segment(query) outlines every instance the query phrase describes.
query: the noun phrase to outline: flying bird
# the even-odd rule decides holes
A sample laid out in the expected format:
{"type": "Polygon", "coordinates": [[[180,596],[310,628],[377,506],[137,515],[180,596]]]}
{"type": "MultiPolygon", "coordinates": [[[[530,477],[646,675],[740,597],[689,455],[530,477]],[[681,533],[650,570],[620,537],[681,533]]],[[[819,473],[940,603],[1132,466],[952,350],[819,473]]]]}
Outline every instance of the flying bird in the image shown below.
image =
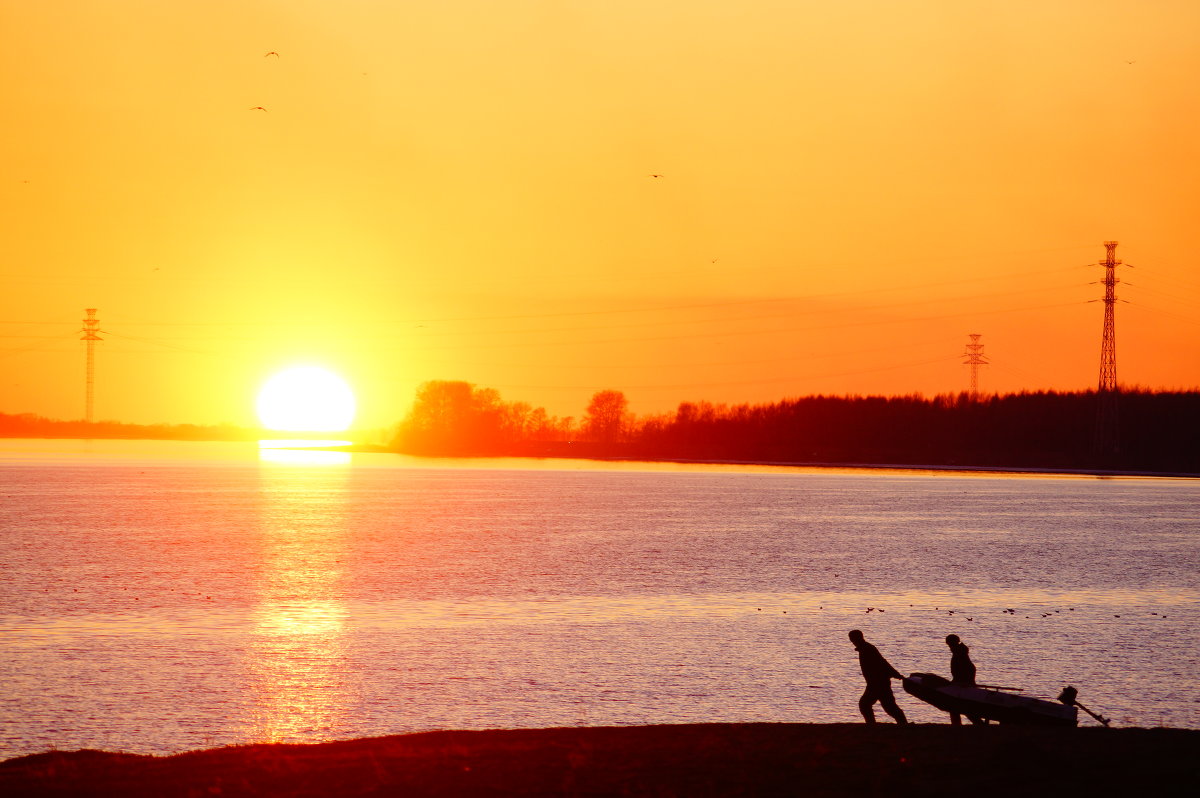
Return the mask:
{"type": "Polygon", "coordinates": [[[265,108],[261,106],[255,106],[250,108],[250,110],[262,110],[260,111],[266,112],[265,108]]]}
{"type": "Polygon", "coordinates": [[[653,178],[660,178],[664,176],[661,174],[651,174],[647,176],[649,176],[653,178]]]}
{"type": "Polygon", "coordinates": [[[266,53],[265,53],[264,57],[274,56],[278,58],[279,57],[279,53],[275,51],[270,51],[266,53]]]}

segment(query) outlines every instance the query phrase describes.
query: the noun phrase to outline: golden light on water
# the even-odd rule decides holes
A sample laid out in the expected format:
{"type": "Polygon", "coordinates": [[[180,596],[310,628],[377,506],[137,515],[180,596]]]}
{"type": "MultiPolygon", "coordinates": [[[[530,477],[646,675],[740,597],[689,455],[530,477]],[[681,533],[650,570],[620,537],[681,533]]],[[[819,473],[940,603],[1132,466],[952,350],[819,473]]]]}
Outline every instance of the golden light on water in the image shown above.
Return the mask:
{"type": "MultiPolygon", "coordinates": [[[[248,661],[254,680],[253,736],[258,741],[278,742],[334,736],[347,711],[347,695],[342,675],[347,671],[343,649],[348,613],[342,592],[347,529],[344,524],[346,469],[263,469],[265,503],[262,508],[260,600],[254,614],[253,650],[248,661]]],[[[302,457],[307,465],[313,457],[338,456],[349,457],[348,453],[262,448],[262,456],[302,457]]]]}
{"type": "Polygon", "coordinates": [[[323,448],[349,445],[351,441],[341,440],[291,440],[276,439],[259,441],[259,461],[279,465],[312,466],[348,465],[351,461],[351,453],[344,451],[340,451],[323,448]]]}
{"type": "Polygon", "coordinates": [[[349,385],[341,377],[326,369],[314,366],[297,366],[276,373],[264,383],[257,396],[256,408],[259,419],[265,428],[280,431],[313,432],[337,432],[346,430],[353,421],[357,407],[355,397],[349,385]]]}
{"type": "Polygon", "coordinates": [[[286,604],[269,604],[262,606],[256,616],[257,655],[252,664],[258,685],[254,715],[255,739],[265,742],[281,742],[306,738],[313,733],[334,728],[345,711],[345,696],[341,690],[338,675],[345,669],[341,649],[347,614],[344,604],[333,600],[308,600],[286,604]]]}

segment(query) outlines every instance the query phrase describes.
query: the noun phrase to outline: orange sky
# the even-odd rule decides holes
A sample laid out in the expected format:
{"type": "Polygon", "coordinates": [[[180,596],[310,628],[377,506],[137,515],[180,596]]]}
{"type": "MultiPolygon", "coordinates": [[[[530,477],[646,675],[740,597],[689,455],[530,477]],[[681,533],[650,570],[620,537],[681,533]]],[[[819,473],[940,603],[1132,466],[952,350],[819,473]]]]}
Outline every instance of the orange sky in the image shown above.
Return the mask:
{"type": "Polygon", "coordinates": [[[83,308],[96,307],[106,341],[97,347],[96,417],[132,422],[253,423],[256,387],[275,369],[303,362],[339,371],[358,392],[361,425],[382,426],[402,418],[420,381],[461,378],[562,415],[580,415],[596,389],[623,389],[637,414],[671,410],[681,401],[760,402],[813,393],[941,393],[965,389],[967,333],[984,335],[983,390],[1088,389],[1097,383],[1102,312],[1102,241],[1115,238],[1125,261],[1117,320],[1118,378],[1124,383],[1165,389],[1200,385],[1200,276],[1195,265],[1200,204],[1200,4],[1193,2],[706,0],[288,0],[0,0],[2,175],[0,186],[0,411],[83,417],[83,308]]]}

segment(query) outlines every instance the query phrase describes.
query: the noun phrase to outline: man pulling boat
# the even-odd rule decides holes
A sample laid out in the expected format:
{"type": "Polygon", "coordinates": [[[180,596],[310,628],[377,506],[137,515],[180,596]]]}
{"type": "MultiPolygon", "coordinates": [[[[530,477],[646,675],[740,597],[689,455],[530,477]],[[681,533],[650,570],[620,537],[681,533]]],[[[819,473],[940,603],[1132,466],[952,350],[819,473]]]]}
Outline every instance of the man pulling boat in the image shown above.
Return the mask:
{"type": "Polygon", "coordinates": [[[855,629],[849,632],[849,637],[858,653],[861,671],[866,683],[866,687],[859,701],[859,710],[868,724],[876,723],[873,706],[876,702],[901,725],[908,723],[906,717],[897,704],[891,686],[891,680],[905,678],[880,653],[876,647],[865,640],[862,631],[855,629]]]}

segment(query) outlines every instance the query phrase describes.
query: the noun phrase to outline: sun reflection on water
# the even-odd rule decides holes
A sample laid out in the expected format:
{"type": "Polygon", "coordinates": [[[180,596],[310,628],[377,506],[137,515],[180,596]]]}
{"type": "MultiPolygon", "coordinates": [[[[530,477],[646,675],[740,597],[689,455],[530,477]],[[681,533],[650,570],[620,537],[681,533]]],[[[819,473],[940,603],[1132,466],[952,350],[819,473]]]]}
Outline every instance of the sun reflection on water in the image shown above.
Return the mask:
{"type": "MultiPolygon", "coordinates": [[[[259,604],[253,615],[255,627],[247,663],[256,700],[250,721],[255,739],[266,742],[309,741],[334,737],[346,713],[344,641],[348,614],[344,598],[346,531],[344,522],[347,469],[272,469],[261,472],[265,501],[262,512],[261,568],[259,604]]],[[[350,455],[339,452],[292,452],[305,455],[350,455]]]]}
{"type": "Polygon", "coordinates": [[[337,440],[259,440],[259,458],[262,462],[285,465],[348,465],[351,461],[351,453],[323,447],[349,446],[351,441],[337,440]]]}

